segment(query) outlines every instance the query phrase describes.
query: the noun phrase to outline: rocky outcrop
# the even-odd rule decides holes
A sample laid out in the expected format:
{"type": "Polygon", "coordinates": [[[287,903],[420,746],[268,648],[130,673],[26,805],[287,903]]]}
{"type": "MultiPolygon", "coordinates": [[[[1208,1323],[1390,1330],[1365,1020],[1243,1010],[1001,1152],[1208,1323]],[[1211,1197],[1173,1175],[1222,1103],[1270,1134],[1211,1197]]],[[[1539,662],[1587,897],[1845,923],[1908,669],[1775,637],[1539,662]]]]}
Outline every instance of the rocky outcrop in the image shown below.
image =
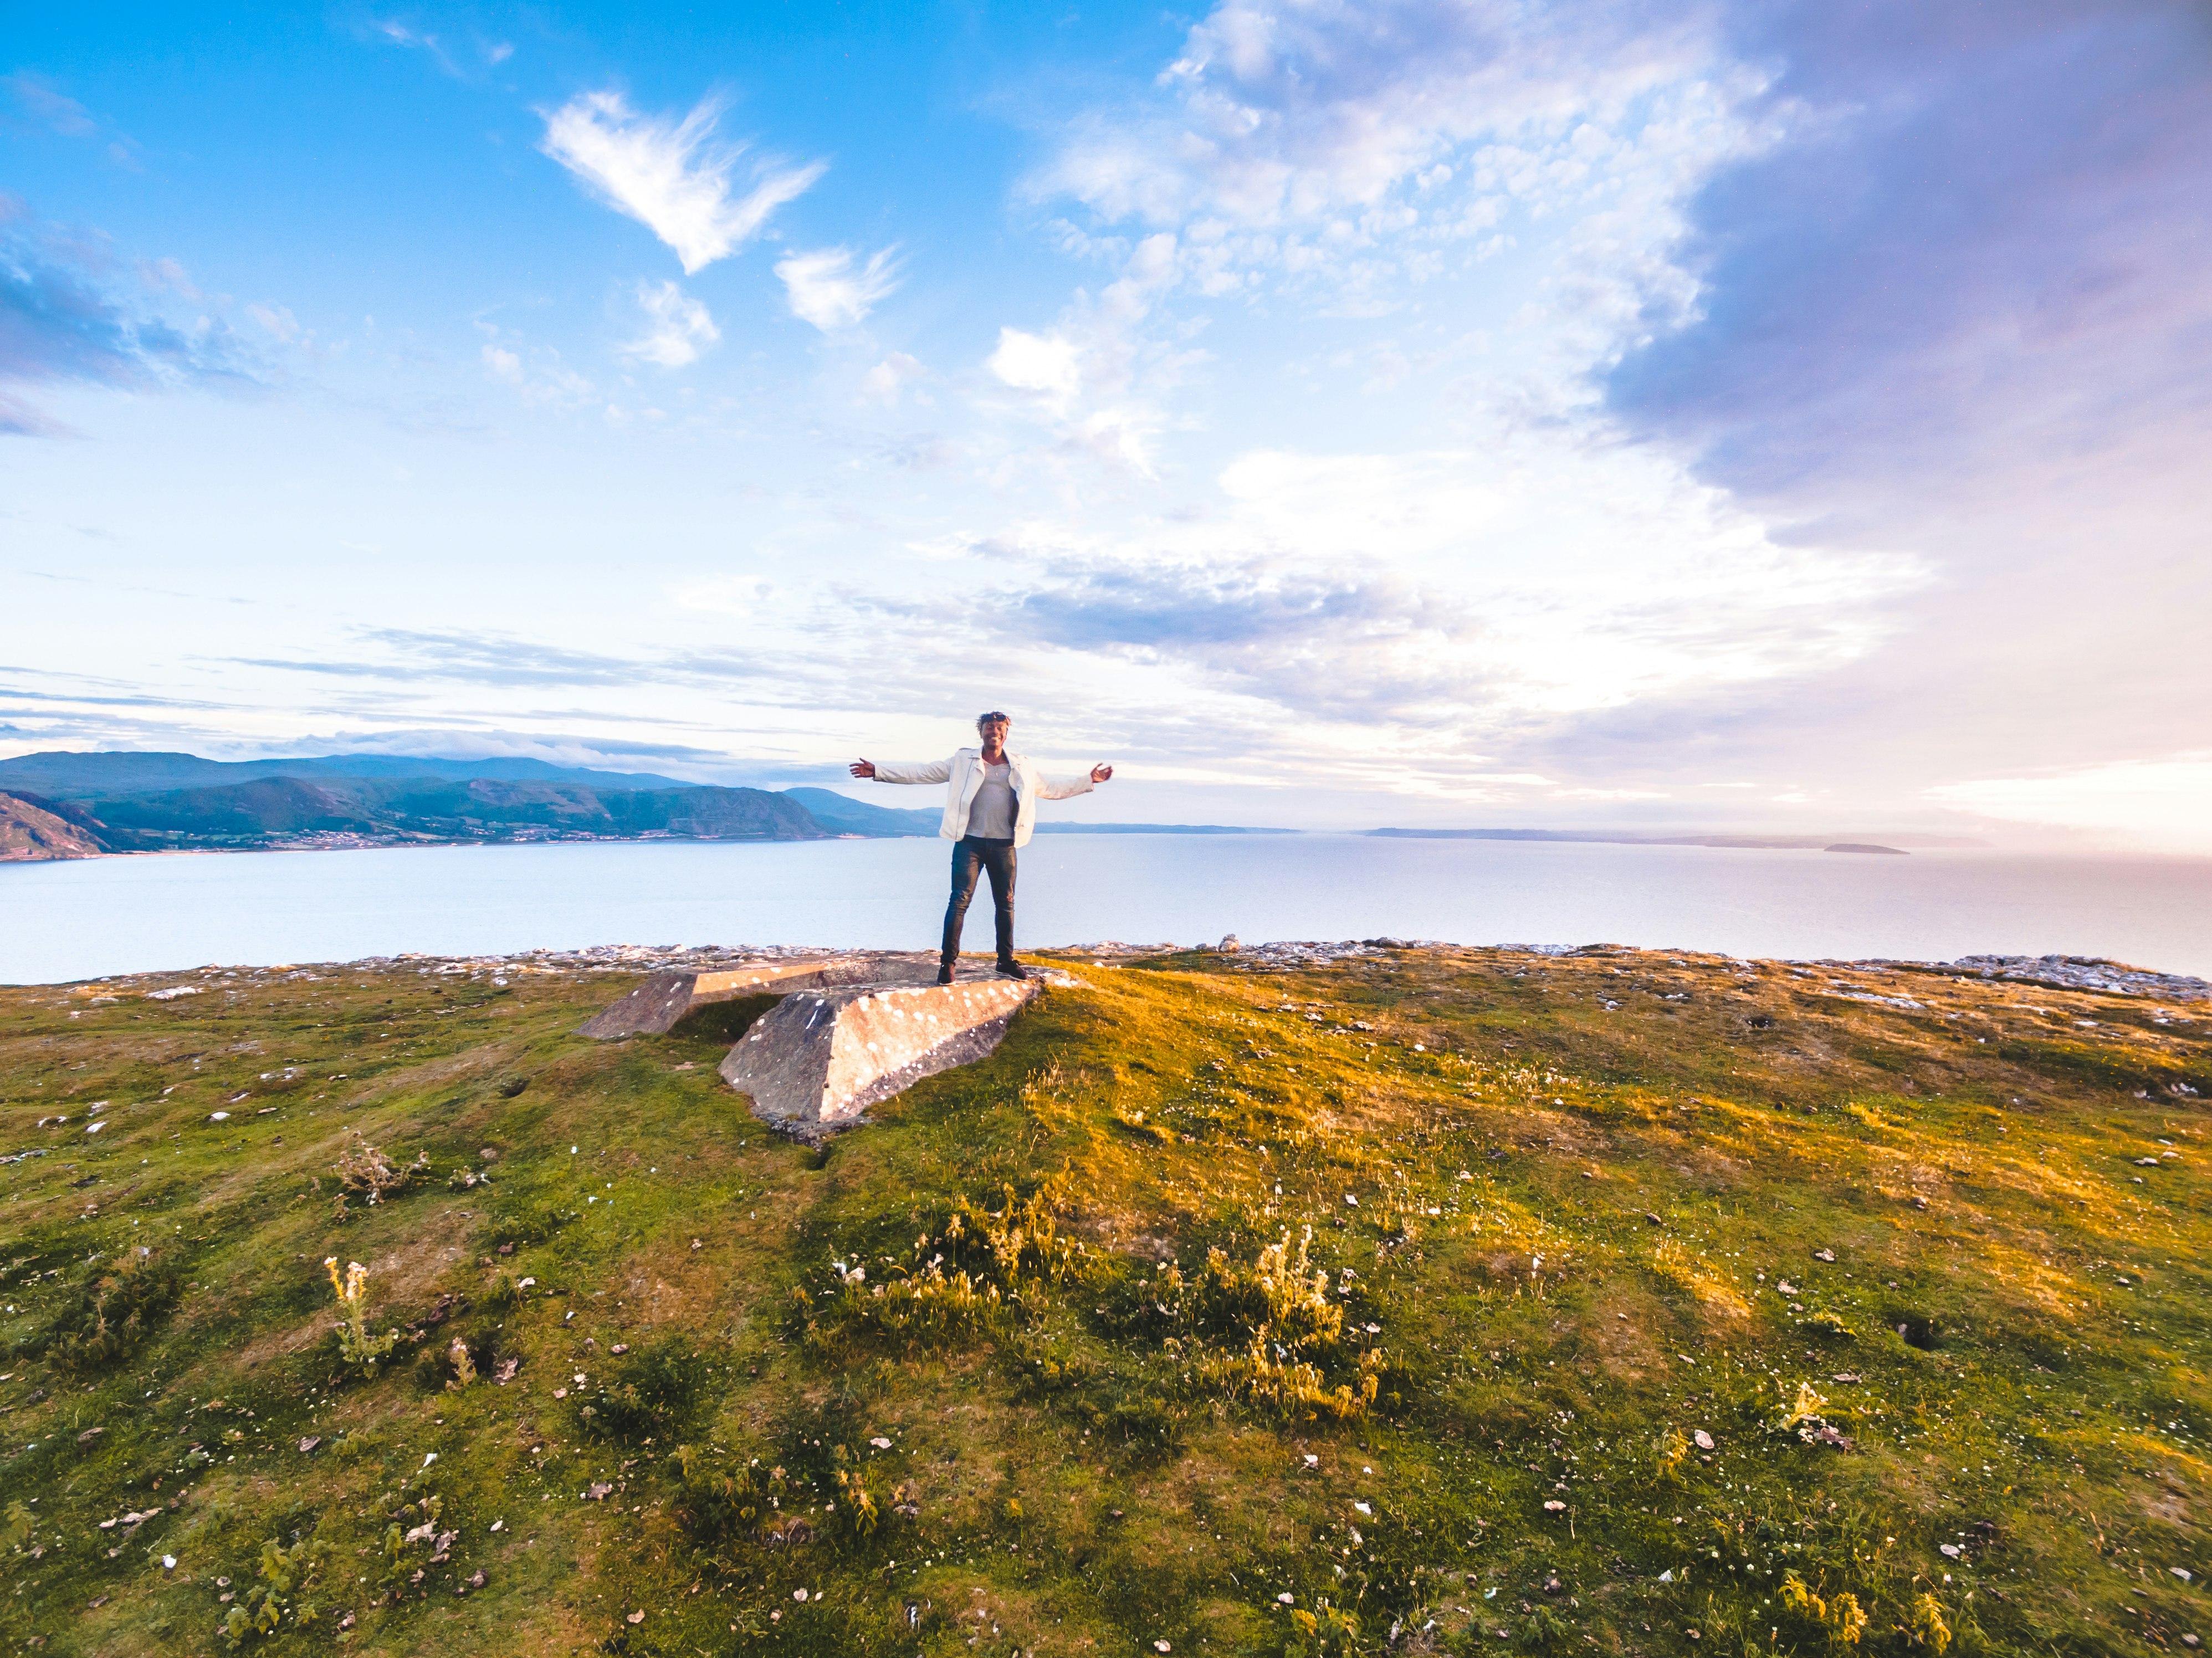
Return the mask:
{"type": "Polygon", "coordinates": [[[1960,972],[1972,972],[1985,979],[2179,1000],[2197,1000],[2212,998],[2212,984],[2195,976],[2162,974],[2101,958],[2056,955],[2033,957],[1989,954],[1962,957],[1945,966],[1960,972]]]}
{"type": "Polygon", "coordinates": [[[868,984],[927,984],[934,978],[935,957],[920,954],[867,953],[757,962],[705,970],[656,974],[629,995],[603,1010],[579,1028],[579,1034],[601,1040],[614,1040],[641,1034],[664,1034],[690,1012],[702,1007],[747,997],[868,984]]]}
{"type": "Polygon", "coordinates": [[[986,1057],[996,1048],[1015,1012],[1048,985],[1074,986],[1081,981],[1059,969],[1033,968],[1031,978],[978,977],[939,986],[934,952],[767,957],[727,965],[688,953],[684,970],[659,972],[580,1027],[580,1034],[603,1040],[667,1033],[694,1010],[753,996],[782,999],[747,1028],[719,1069],[726,1082],[750,1098],[755,1114],[793,1138],[812,1145],[860,1121],[866,1109],[932,1074],[986,1057]]]}
{"type": "Polygon", "coordinates": [[[93,827],[63,816],[53,803],[13,793],[0,793],[0,861],[33,861],[100,857],[106,851],[93,827]]]}
{"type": "Polygon", "coordinates": [[[793,993],[752,1025],[720,1067],[724,1080],[750,1097],[755,1114],[793,1138],[813,1145],[860,1121],[868,1107],[897,1094],[925,1077],[987,1057],[999,1045],[1013,1015],[1041,990],[1042,981],[993,978],[947,985],[875,986],[793,993]]]}

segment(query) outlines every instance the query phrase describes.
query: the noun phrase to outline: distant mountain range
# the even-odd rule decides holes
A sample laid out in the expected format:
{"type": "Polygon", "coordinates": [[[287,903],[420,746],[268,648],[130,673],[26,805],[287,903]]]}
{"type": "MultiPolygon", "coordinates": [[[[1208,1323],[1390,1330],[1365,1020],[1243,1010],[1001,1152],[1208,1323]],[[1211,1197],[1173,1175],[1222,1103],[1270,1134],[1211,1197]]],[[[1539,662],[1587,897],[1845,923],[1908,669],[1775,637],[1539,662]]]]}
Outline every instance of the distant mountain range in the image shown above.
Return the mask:
{"type": "MultiPolygon", "coordinates": [[[[801,786],[781,791],[711,786],[654,774],[558,767],[539,760],[346,755],[223,762],[182,753],[53,751],[0,760],[0,861],[28,861],[155,850],[229,850],[577,840],[684,839],[793,841],[854,835],[874,838],[936,836],[942,817],[939,807],[877,805],[828,788],[801,786]]],[[[1907,847],[1983,847],[1986,841],[1924,835],[1659,835],[1601,830],[1381,829],[1365,832],[1378,838],[1586,842],[1881,853],[1907,847]]],[[[1042,821],[1037,834],[1287,835],[1298,830],[1223,826],[1042,821]]]]}
{"type": "Polygon", "coordinates": [[[592,788],[635,791],[685,789],[701,786],[694,782],[649,774],[631,774],[560,767],[536,759],[501,757],[467,760],[363,754],[222,762],[179,752],[104,751],[100,752],[48,751],[0,761],[0,789],[68,799],[228,786],[270,778],[496,780],[582,785],[592,788]]]}
{"type": "MultiPolygon", "coordinates": [[[[0,761],[0,861],[25,861],[158,850],[232,850],[617,839],[808,840],[853,835],[874,838],[937,835],[940,811],[877,806],[824,788],[779,791],[708,786],[661,776],[562,768],[526,758],[471,761],[362,754],[223,763],[183,753],[47,752],[0,761]]],[[[1056,833],[1285,833],[1211,826],[1052,823],[1039,829],[1056,833]]]]}

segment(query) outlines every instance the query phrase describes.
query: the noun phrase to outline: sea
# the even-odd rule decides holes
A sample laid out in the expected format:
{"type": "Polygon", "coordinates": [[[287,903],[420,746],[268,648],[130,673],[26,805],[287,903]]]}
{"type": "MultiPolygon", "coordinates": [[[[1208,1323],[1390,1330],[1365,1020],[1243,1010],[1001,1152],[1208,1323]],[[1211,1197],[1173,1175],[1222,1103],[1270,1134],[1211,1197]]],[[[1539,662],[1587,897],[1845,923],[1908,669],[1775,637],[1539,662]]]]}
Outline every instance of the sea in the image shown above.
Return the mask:
{"type": "MultiPolygon", "coordinates": [[[[1940,850],[1893,855],[1560,842],[1392,840],[1352,835],[1114,835],[1041,837],[1019,854],[1017,942],[1029,949],[1114,941],[1141,944],[1392,938],[1478,944],[1619,944],[1762,957],[1945,960],[1976,953],[2090,955],[2160,971],[2212,976],[2212,859],[1940,850]]],[[[0,865],[0,983],[41,983],[197,966],[307,963],[404,954],[487,954],[615,944],[932,948],[942,923],[948,847],[927,838],[800,842],[614,842],[139,856],[0,865]]],[[[969,913],[967,948],[991,949],[988,890],[969,913]]]]}

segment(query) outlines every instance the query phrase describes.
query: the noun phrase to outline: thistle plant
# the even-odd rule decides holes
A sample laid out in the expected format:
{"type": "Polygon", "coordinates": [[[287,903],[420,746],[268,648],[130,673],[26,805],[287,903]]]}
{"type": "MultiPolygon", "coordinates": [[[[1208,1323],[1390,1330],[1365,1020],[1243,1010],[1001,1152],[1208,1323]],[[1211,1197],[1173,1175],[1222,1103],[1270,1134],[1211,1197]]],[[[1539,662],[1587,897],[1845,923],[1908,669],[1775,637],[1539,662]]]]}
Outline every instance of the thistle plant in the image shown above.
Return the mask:
{"type": "Polygon", "coordinates": [[[365,1376],[373,1377],[378,1366],[398,1344],[399,1333],[393,1328],[380,1337],[371,1335],[366,1327],[365,1313],[368,1270],[357,1261],[349,1263],[343,1279],[338,1272],[337,1256],[326,1258],[324,1263],[343,1312],[344,1321],[337,1328],[341,1354],[345,1363],[360,1367],[365,1376]]]}

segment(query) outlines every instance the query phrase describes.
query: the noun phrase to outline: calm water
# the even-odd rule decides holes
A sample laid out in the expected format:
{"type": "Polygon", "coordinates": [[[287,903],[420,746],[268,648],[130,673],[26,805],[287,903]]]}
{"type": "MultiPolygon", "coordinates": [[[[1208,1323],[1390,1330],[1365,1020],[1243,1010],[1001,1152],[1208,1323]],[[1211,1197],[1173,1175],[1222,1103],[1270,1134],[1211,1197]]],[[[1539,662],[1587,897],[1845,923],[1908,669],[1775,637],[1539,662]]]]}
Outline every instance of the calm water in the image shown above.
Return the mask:
{"type": "MultiPolygon", "coordinates": [[[[2096,954],[2167,971],[2212,975],[2212,859],[2038,856],[1937,851],[1900,857],[1552,843],[1390,841],[1318,835],[1296,837],[1054,836],[1022,852],[1018,914],[1025,947],[1117,938],[1134,943],[1399,936],[1476,943],[1624,944],[1707,949],[1747,956],[1951,957],[1978,952],[2096,954]]],[[[52,981],[205,963],[257,964],[609,944],[784,944],[914,948],[933,944],[941,914],[946,847],[934,840],[768,844],[631,843],[125,858],[0,866],[0,982],[52,981]]],[[[969,947],[989,949],[988,898],[970,914],[969,947]]]]}

